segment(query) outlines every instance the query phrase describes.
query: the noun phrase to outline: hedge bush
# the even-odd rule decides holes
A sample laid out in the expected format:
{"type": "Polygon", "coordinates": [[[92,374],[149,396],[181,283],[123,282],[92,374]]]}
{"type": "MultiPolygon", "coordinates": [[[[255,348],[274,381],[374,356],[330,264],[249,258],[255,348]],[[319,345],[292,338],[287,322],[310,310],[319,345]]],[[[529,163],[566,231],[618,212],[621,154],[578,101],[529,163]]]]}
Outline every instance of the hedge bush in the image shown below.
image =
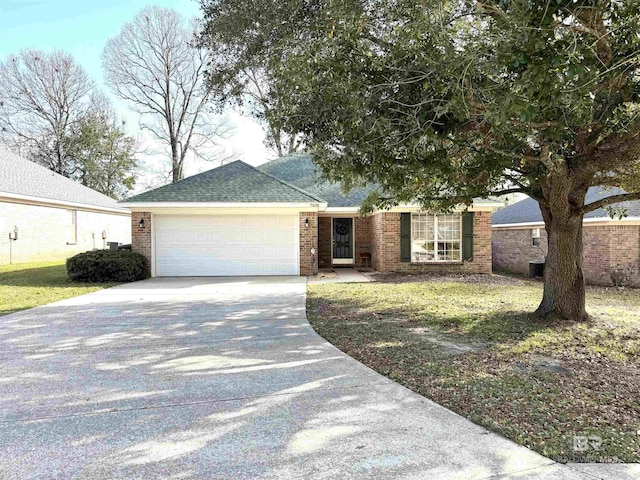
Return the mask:
{"type": "Polygon", "coordinates": [[[66,263],[67,274],[70,280],[88,282],[130,282],[144,279],[147,275],[147,260],[143,255],[126,250],[97,250],[78,254],[68,259],[66,263]]]}

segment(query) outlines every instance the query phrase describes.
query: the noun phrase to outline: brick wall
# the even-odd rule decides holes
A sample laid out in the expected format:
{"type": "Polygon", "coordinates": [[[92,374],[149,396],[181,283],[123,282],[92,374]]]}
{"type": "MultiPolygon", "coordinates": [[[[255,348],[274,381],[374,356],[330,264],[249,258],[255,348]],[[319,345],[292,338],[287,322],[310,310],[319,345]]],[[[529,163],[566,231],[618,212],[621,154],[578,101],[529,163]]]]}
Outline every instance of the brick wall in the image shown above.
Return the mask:
{"type": "Polygon", "coordinates": [[[106,242],[131,243],[130,216],[76,209],[76,228],[75,243],[69,209],[49,206],[32,205],[20,203],[0,202],[0,264],[10,264],[10,248],[11,250],[11,263],[21,263],[37,261],[62,260],[76,254],[94,249],[101,249],[107,246],[106,242]],[[18,240],[9,242],[9,232],[13,232],[14,225],[18,227],[18,240]],[[107,238],[102,240],[102,231],[107,233],[107,238]]]}
{"type": "Polygon", "coordinates": [[[380,212],[372,216],[371,226],[373,237],[372,245],[373,267],[377,270],[383,272],[395,271],[416,272],[430,272],[491,273],[492,260],[491,237],[491,212],[474,212],[474,254],[472,262],[464,262],[414,264],[400,261],[400,213],[394,212],[380,212]]]}
{"type": "Polygon", "coordinates": [[[131,218],[132,250],[145,256],[148,261],[148,276],[151,272],[151,261],[152,263],[151,253],[152,237],[151,239],[152,223],[151,213],[147,212],[133,212],[131,218]],[[141,229],[139,225],[141,219],[144,219],[144,228],[141,229]]]}
{"type": "Polygon", "coordinates": [[[300,276],[311,275],[317,273],[318,263],[318,217],[317,212],[302,212],[299,214],[300,234],[300,276]],[[312,255],[311,251],[312,247],[316,250],[316,254],[312,255]],[[308,228],[306,225],[306,219],[309,223],[308,228]]]}
{"type": "MultiPolygon", "coordinates": [[[[616,266],[629,266],[640,260],[640,226],[632,225],[600,225],[596,226],[586,225],[583,230],[584,262],[584,275],[587,283],[601,285],[611,285],[611,269],[616,266]]],[[[541,231],[541,245],[537,247],[531,247],[531,229],[493,229],[493,265],[495,269],[502,269],[519,273],[528,274],[528,261],[543,259],[547,253],[547,236],[543,227],[541,231]]]]}
{"type": "MultiPolygon", "coordinates": [[[[354,260],[357,266],[363,266],[363,255],[367,255],[371,256],[372,248],[372,217],[353,217],[355,233],[355,245],[354,260]]],[[[332,265],[332,217],[327,217],[323,216],[318,218],[318,248],[319,254],[318,259],[320,268],[330,268],[332,265]]]]}
{"type": "Polygon", "coordinates": [[[357,266],[365,266],[365,258],[372,258],[372,238],[373,234],[372,227],[372,216],[362,217],[359,216],[354,218],[355,238],[355,255],[354,260],[357,266]]]}
{"type": "Polygon", "coordinates": [[[318,257],[319,267],[324,268],[330,268],[332,264],[332,217],[318,217],[318,257]]]}

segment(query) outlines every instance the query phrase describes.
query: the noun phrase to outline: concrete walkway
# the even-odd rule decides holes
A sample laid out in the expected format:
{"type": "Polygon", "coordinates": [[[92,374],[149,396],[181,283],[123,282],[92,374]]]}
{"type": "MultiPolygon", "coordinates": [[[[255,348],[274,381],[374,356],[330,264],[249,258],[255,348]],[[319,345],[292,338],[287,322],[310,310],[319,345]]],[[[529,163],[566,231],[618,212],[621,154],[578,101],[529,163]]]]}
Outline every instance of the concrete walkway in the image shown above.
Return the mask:
{"type": "Polygon", "coordinates": [[[598,478],[557,464],[484,429],[381,376],[332,347],[313,332],[305,317],[305,278],[259,278],[201,279],[155,279],[122,286],[0,318],[0,479],[299,479],[573,479],[598,478]]]}
{"type": "Polygon", "coordinates": [[[330,271],[335,277],[312,277],[308,279],[309,283],[316,284],[348,283],[366,283],[372,280],[354,268],[338,267],[330,271]]]}

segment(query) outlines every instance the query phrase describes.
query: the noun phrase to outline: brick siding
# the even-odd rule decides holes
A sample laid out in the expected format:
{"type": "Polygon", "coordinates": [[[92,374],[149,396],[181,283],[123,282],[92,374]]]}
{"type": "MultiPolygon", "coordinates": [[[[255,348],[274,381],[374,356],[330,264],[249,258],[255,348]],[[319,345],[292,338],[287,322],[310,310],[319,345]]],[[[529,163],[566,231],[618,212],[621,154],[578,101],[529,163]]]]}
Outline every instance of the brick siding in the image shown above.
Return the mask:
{"type": "MultiPolygon", "coordinates": [[[[611,270],[617,266],[626,267],[640,261],[640,226],[634,225],[585,225],[583,232],[583,241],[584,275],[587,283],[598,285],[611,285],[611,270]]],[[[500,269],[519,273],[528,274],[529,267],[528,262],[532,260],[541,260],[547,255],[547,237],[545,229],[541,227],[541,239],[539,248],[531,246],[531,228],[522,229],[498,228],[493,230],[493,269],[500,269]]]]}
{"type": "Polygon", "coordinates": [[[319,251],[318,244],[318,217],[317,212],[302,212],[299,214],[300,234],[299,238],[300,258],[300,276],[312,275],[317,272],[319,251]],[[312,248],[315,249],[315,254],[310,253],[312,248]],[[306,225],[306,219],[309,223],[308,228],[306,225]]]}
{"type": "Polygon", "coordinates": [[[79,253],[95,249],[108,248],[107,242],[131,243],[130,217],[126,214],[112,214],[105,212],[21,203],[0,202],[0,264],[62,260],[79,253]],[[71,215],[68,210],[76,210],[76,239],[73,243],[73,227],[71,221],[71,215]],[[18,226],[18,241],[9,241],[9,235],[18,226]],[[102,232],[106,232],[107,239],[102,238],[102,232]]]}
{"type": "Polygon", "coordinates": [[[373,234],[372,225],[372,216],[362,217],[359,216],[354,218],[355,232],[355,256],[354,260],[357,266],[367,266],[366,263],[372,261],[372,238],[373,234]]]}
{"type": "MultiPolygon", "coordinates": [[[[355,242],[354,261],[357,266],[364,266],[365,256],[371,258],[372,254],[372,217],[358,217],[353,218],[355,234],[355,242]]],[[[319,252],[318,256],[319,266],[322,268],[328,268],[332,266],[332,217],[327,217],[323,216],[318,218],[319,225],[318,230],[318,248],[319,252]]],[[[338,219],[344,217],[334,217],[338,219]]]]}
{"type": "Polygon", "coordinates": [[[318,217],[318,257],[319,267],[324,268],[329,268],[332,264],[332,217],[318,217]]]}
{"type": "Polygon", "coordinates": [[[148,261],[148,270],[147,274],[150,275],[151,271],[151,261],[152,263],[151,253],[152,237],[151,239],[152,223],[152,217],[150,212],[133,212],[131,218],[132,250],[145,256],[148,261]],[[139,225],[141,219],[144,219],[144,227],[141,229],[139,225]]]}
{"type": "Polygon", "coordinates": [[[491,273],[492,260],[491,237],[491,212],[474,212],[474,250],[473,261],[469,262],[434,263],[415,264],[400,261],[400,213],[394,212],[382,212],[372,215],[371,228],[373,237],[372,244],[372,260],[374,269],[383,272],[403,271],[408,272],[441,272],[470,273],[491,273]]]}

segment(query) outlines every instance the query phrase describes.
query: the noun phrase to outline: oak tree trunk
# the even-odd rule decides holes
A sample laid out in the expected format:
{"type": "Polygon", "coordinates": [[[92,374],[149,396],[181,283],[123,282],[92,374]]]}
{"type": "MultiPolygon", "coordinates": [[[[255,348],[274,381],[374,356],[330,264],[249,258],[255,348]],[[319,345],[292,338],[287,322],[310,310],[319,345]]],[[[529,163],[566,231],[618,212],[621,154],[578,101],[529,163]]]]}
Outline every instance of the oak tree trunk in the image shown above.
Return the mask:
{"type": "MultiPolygon", "coordinates": [[[[562,318],[575,321],[584,321],[588,319],[585,304],[585,284],[583,272],[583,241],[582,237],[583,223],[583,214],[574,210],[570,215],[560,214],[547,205],[540,204],[548,238],[548,249],[544,277],[544,291],[542,301],[536,312],[544,318],[562,318]]],[[[568,210],[563,208],[562,213],[568,210]]]]}

